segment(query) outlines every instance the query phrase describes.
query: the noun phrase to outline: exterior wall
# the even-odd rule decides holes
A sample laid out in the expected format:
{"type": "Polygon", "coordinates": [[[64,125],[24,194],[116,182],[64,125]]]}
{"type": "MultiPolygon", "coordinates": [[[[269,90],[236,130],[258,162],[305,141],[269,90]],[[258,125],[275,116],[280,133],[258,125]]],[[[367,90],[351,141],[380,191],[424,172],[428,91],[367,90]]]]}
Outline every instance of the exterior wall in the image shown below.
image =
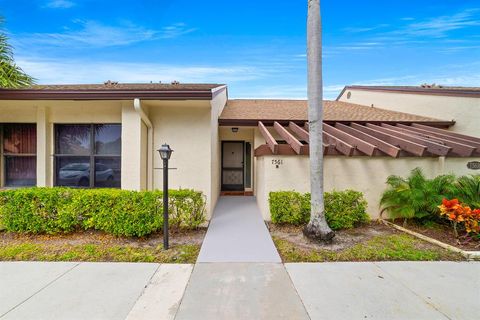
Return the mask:
{"type": "Polygon", "coordinates": [[[220,194],[221,174],[220,172],[221,168],[221,146],[220,129],[218,123],[218,119],[226,104],[228,99],[226,88],[216,96],[211,102],[211,112],[210,125],[211,139],[211,184],[210,182],[211,190],[210,216],[215,207],[220,194]]]}
{"type": "MultiPolygon", "coordinates": [[[[332,157],[325,157],[325,191],[351,189],[363,192],[368,202],[368,213],[373,218],[379,217],[379,201],[382,193],[386,187],[385,181],[389,175],[407,176],[411,170],[417,167],[421,167],[429,178],[446,173],[453,173],[457,175],[473,174],[477,172],[468,169],[466,165],[468,161],[480,160],[480,158],[419,158],[409,157],[401,158],[371,157],[332,157]]],[[[309,191],[309,158],[305,156],[264,156],[257,158],[257,176],[256,183],[257,201],[263,216],[265,220],[270,220],[270,215],[268,201],[268,194],[272,191],[284,191],[293,190],[304,193],[309,191]],[[277,169],[271,160],[281,160],[284,162],[277,169]]]]}
{"type": "MultiPolygon", "coordinates": [[[[54,142],[54,125],[64,123],[122,123],[122,101],[70,101],[46,100],[38,101],[0,100],[0,123],[36,123],[37,127],[37,186],[53,186],[54,182],[54,158],[51,156],[55,153],[54,142]]],[[[129,152],[128,148],[124,151],[129,152]]]]}
{"type": "Polygon", "coordinates": [[[467,135],[480,136],[480,98],[460,97],[417,94],[412,94],[358,90],[346,90],[339,100],[347,102],[365,105],[373,105],[380,108],[414,114],[435,118],[442,120],[455,120],[456,124],[450,130],[467,135]],[[348,91],[352,93],[350,99],[347,98],[348,91]]]}
{"type": "MultiPolygon", "coordinates": [[[[158,149],[164,143],[168,143],[174,151],[169,162],[169,167],[173,169],[169,171],[169,187],[173,189],[193,189],[204,192],[207,199],[207,213],[211,215],[212,205],[212,196],[211,183],[212,179],[211,108],[210,101],[141,101],[144,108],[148,110],[149,117],[153,125],[154,135],[154,148],[158,149]]],[[[155,150],[154,159],[153,188],[162,190],[163,186],[162,173],[162,161],[155,150]]]]}
{"type": "Polygon", "coordinates": [[[122,106],[121,122],[122,124],[122,155],[121,168],[122,172],[121,183],[122,189],[133,190],[137,190],[138,191],[146,189],[146,150],[145,146],[146,140],[146,130],[140,116],[135,110],[133,105],[133,101],[125,101],[122,106]]]}

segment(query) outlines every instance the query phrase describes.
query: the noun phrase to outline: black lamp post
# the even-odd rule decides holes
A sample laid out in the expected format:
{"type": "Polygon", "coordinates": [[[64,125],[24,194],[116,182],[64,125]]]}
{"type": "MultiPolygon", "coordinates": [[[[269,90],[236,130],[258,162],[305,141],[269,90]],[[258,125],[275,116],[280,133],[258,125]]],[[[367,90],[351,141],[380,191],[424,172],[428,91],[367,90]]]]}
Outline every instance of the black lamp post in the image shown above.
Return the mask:
{"type": "Polygon", "coordinates": [[[168,227],[169,229],[168,214],[168,161],[170,158],[173,151],[168,144],[164,143],[158,151],[163,162],[163,219],[164,225],[163,229],[164,239],[164,248],[166,251],[169,247],[169,234],[168,227]]]}

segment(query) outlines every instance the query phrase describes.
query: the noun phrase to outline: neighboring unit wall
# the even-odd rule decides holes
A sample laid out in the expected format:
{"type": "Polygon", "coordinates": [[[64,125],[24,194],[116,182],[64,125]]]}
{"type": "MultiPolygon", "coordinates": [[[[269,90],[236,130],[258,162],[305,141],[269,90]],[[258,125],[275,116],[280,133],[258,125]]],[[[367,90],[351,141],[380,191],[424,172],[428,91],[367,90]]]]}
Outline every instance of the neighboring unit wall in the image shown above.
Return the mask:
{"type": "Polygon", "coordinates": [[[370,106],[373,104],[375,107],[425,116],[443,120],[455,120],[456,124],[450,130],[468,135],[480,136],[480,98],[418,94],[414,94],[387,92],[383,92],[353,89],[349,89],[344,91],[339,100],[347,102],[370,106]],[[349,91],[351,96],[347,98],[349,91]]]}
{"type": "MultiPolygon", "coordinates": [[[[480,158],[446,158],[444,165],[441,158],[420,158],[354,157],[325,157],[324,169],[325,181],[325,191],[351,189],[363,192],[368,202],[368,213],[373,218],[379,217],[379,202],[381,195],[386,188],[386,179],[390,175],[408,176],[412,169],[420,167],[429,178],[440,174],[451,173],[458,175],[473,174],[477,172],[467,169],[468,161],[480,160],[480,158]]],[[[257,177],[256,181],[257,201],[265,221],[270,219],[268,200],[269,191],[285,191],[294,190],[302,193],[309,192],[309,158],[305,156],[263,156],[257,158],[257,177]],[[278,167],[272,160],[278,160],[282,163],[278,167]]]]}

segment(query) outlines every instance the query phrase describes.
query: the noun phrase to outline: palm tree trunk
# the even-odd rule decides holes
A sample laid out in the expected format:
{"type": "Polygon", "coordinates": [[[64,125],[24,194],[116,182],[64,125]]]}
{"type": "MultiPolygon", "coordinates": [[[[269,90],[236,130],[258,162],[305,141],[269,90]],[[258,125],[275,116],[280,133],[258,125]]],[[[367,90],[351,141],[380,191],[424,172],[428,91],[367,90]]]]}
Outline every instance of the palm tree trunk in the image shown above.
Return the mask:
{"type": "Polygon", "coordinates": [[[309,223],[306,225],[303,231],[306,236],[315,240],[330,241],[335,235],[328,225],[325,218],[324,207],[323,172],[323,141],[322,137],[323,123],[323,105],[322,62],[322,49],[320,7],[320,0],[308,0],[307,38],[308,81],[308,109],[310,140],[309,144],[310,152],[310,169],[311,191],[311,215],[309,223]]]}

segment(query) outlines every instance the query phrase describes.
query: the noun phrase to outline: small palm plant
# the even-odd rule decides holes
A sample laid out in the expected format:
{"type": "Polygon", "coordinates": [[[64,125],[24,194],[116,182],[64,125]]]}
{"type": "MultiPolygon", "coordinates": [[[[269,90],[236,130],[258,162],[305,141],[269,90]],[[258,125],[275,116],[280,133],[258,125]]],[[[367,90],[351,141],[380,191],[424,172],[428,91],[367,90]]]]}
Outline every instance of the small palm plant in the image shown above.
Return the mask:
{"type": "Polygon", "coordinates": [[[438,204],[442,202],[443,198],[451,196],[453,189],[453,183],[456,178],[452,175],[442,175],[432,179],[427,179],[420,168],[415,168],[411,173],[409,177],[405,178],[393,175],[388,177],[387,183],[389,187],[383,194],[380,201],[380,205],[382,209],[381,216],[385,210],[391,219],[404,218],[404,225],[408,219],[414,218],[421,219],[427,217],[436,217],[439,211],[438,204]]]}
{"type": "Polygon", "coordinates": [[[480,175],[471,175],[469,176],[463,176],[458,178],[453,185],[453,189],[455,197],[460,200],[463,204],[470,206],[472,208],[476,208],[480,209],[480,175]]]}

